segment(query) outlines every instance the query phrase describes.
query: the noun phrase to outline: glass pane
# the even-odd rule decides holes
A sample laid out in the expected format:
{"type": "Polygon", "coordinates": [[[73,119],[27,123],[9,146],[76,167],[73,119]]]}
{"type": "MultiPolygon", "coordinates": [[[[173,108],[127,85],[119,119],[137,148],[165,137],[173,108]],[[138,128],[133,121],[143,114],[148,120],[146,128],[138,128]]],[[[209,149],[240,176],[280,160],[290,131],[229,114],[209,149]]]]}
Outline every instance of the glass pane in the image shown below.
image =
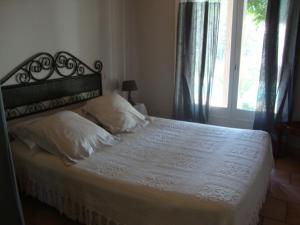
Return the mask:
{"type": "Polygon", "coordinates": [[[210,101],[210,106],[221,107],[228,107],[228,89],[229,83],[230,61],[231,45],[232,27],[233,5],[233,0],[222,0],[221,3],[220,22],[219,26],[218,45],[217,55],[215,67],[213,83],[210,101]]]}
{"type": "Polygon", "coordinates": [[[244,4],[243,26],[242,31],[242,41],[240,63],[239,77],[238,92],[238,98],[237,107],[238,109],[251,111],[255,110],[256,106],[257,93],[258,89],[260,72],[262,54],[264,34],[265,32],[265,21],[267,6],[267,0],[247,0],[244,4]]]}

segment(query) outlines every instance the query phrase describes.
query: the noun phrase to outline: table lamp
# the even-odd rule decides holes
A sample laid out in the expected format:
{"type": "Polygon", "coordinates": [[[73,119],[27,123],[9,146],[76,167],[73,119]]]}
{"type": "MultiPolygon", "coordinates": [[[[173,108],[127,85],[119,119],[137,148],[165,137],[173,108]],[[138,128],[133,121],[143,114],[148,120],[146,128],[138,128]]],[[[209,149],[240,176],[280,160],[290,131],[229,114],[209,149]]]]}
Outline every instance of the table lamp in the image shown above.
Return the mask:
{"type": "Polygon", "coordinates": [[[122,91],[127,91],[128,93],[128,101],[131,105],[135,105],[135,104],[132,99],[131,94],[132,91],[136,91],[137,90],[137,86],[135,80],[125,80],[127,81],[123,81],[122,86],[122,91]]]}

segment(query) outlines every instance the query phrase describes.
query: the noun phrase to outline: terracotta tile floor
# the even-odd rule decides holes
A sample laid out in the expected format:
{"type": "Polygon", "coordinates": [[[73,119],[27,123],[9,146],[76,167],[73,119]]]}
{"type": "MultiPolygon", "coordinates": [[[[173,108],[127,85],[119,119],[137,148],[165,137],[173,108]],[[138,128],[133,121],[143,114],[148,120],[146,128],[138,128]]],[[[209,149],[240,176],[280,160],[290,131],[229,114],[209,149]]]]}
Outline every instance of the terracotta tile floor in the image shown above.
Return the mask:
{"type": "Polygon", "coordinates": [[[270,187],[266,202],[264,204],[260,214],[261,218],[260,224],[265,225],[300,225],[300,161],[299,157],[294,158],[291,157],[287,158],[278,159],[275,163],[275,167],[273,170],[272,174],[270,187]]]}
{"type": "MultiPolygon", "coordinates": [[[[275,164],[272,174],[270,188],[266,201],[263,206],[260,215],[261,220],[258,225],[300,225],[300,159],[289,157],[287,158],[278,159],[275,164]]],[[[80,225],[59,214],[56,210],[41,203],[40,202],[29,197],[22,196],[23,207],[24,209],[24,214],[26,225],[80,225]]]]}

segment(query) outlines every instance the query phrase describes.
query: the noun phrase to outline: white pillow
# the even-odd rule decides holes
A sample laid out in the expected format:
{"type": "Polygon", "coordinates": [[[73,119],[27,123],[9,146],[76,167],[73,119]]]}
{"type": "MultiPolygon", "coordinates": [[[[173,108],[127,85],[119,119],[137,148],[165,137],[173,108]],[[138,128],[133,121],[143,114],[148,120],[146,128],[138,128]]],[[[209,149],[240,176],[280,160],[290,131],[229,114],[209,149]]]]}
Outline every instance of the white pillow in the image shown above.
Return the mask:
{"type": "Polygon", "coordinates": [[[13,138],[17,138],[22,142],[28,146],[31,150],[35,149],[37,146],[35,142],[32,139],[26,130],[22,128],[27,126],[36,121],[40,120],[43,117],[38,117],[31,119],[15,123],[15,124],[9,126],[9,132],[12,136],[13,138]]]}
{"type": "Polygon", "coordinates": [[[78,108],[70,110],[70,111],[74,112],[78,114],[84,118],[96,124],[98,124],[98,121],[91,115],[83,110],[82,107],[80,108],[78,108]]]}
{"type": "Polygon", "coordinates": [[[102,96],[88,101],[86,105],[83,108],[83,110],[92,115],[103,127],[107,129],[112,133],[133,132],[137,128],[145,126],[148,122],[145,116],[140,113],[132,107],[130,103],[118,94],[114,93],[114,94],[107,96],[102,96]]]}
{"type": "MultiPolygon", "coordinates": [[[[25,120],[24,119],[20,121],[14,122],[11,124],[9,124],[9,132],[12,136],[13,138],[17,138],[22,142],[28,146],[31,150],[34,150],[37,146],[35,142],[30,139],[28,134],[25,129],[18,130],[17,128],[21,126],[26,126],[34,121],[38,120],[46,116],[44,115],[45,116],[41,116],[25,120]]],[[[98,122],[94,117],[82,110],[82,107],[78,108],[68,109],[71,111],[78,114],[84,118],[96,124],[98,123],[98,122]]],[[[54,114],[53,112],[52,114],[48,114],[47,116],[54,114]]]]}
{"type": "Polygon", "coordinates": [[[15,127],[14,132],[17,136],[26,137],[34,142],[43,149],[55,155],[57,155],[67,162],[75,163],[79,160],[89,157],[94,151],[99,150],[105,146],[110,146],[115,144],[119,141],[106,131],[92,122],[71,111],[63,111],[47,117],[43,117],[37,120],[15,127]]]}

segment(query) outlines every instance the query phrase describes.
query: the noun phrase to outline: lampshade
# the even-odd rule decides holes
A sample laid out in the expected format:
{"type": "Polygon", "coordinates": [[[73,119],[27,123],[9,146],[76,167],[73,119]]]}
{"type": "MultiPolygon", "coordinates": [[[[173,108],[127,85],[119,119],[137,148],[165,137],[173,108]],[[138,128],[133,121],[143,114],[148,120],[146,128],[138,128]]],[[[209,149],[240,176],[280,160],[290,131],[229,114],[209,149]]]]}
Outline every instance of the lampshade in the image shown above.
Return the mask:
{"type": "Polygon", "coordinates": [[[122,86],[122,91],[133,91],[137,90],[137,86],[135,80],[126,80],[128,81],[123,81],[122,86]]]}

